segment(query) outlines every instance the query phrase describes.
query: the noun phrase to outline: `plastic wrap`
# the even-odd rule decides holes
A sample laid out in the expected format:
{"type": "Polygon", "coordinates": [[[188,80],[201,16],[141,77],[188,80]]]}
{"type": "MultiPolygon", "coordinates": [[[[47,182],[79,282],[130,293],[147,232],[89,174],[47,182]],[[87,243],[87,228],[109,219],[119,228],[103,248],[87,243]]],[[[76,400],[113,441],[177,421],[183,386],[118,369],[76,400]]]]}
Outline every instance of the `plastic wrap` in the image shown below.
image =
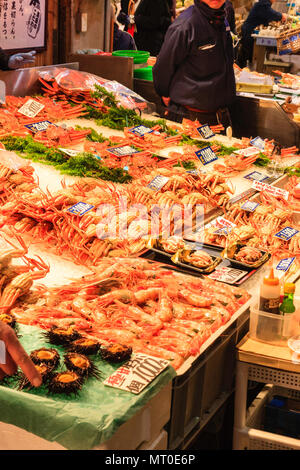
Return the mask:
{"type": "Polygon", "coordinates": [[[122,85],[116,81],[110,81],[90,73],[71,69],[55,67],[49,71],[41,71],[39,74],[42,79],[46,81],[55,81],[58,86],[67,94],[78,93],[85,93],[91,91],[95,91],[95,85],[101,86],[113,94],[121,106],[130,109],[136,109],[145,110],[148,106],[148,102],[139,95],[122,85]]]}
{"type": "MultiPolygon", "coordinates": [[[[45,386],[29,391],[18,391],[13,388],[13,383],[8,386],[0,386],[0,421],[17,426],[43,438],[49,441],[56,442],[70,450],[88,450],[105,442],[112,437],[119,427],[131,418],[176,375],[173,367],[169,367],[164,371],[138,395],[104,386],[101,380],[90,378],[83,386],[77,397],[62,395],[48,395],[45,386]]],[[[21,342],[27,352],[45,346],[49,347],[49,343],[45,341],[41,330],[35,327],[20,325],[21,342]]],[[[116,364],[112,365],[96,358],[95,363],[102,373],[104,380],[114,372],[120,365],[116,364]]],[[[64,351],[61,347],[54,346],[62,355],[64,351]]]]}
{"type": "Polygon", "coordinates": [[[24,160],[15,153],[11,151],[7,151],[0,148],[0,157],[1,165],[2,165],[14,171],[18,171],[19,169],[29,165],[29,162],[24,161],[24,160]]]}

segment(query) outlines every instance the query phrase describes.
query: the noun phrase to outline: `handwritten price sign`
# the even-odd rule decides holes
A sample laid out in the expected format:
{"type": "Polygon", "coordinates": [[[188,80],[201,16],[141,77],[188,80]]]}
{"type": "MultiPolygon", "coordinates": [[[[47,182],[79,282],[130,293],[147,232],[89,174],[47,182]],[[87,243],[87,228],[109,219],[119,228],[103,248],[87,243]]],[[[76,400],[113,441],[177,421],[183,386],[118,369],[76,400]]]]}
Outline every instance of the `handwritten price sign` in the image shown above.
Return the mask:
{"type": "Polygon", "coordinates": [[[150,383],[169,365],[169,361],[155,357],[140,353],[137,353],[128,361],[119,368],[110,376],[104,381],[104,385],[138,394],[150,383]]]}

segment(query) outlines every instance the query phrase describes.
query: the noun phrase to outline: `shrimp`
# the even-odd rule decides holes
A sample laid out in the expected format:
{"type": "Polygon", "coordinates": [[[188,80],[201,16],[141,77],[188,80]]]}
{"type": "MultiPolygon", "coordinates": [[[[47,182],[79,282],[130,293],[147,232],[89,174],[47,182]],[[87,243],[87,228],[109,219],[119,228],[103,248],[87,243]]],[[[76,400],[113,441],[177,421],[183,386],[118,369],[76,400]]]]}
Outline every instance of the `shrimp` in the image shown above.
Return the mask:
{"type": "Polygon", "coordinates": [[[162,294],[163,290],[162,288],[154,287],[152,288],[147,289],[143,290],[140,290],[134,293],[134,297],[137,304],[142,304],[146,302],[148,300],[153,300],[157,299],[160,294],[162,294]]]}
{"type": "Polygon", "coordinates": [[[189,304],[193,305],[197,307],[209,307],[211,306],[213,302],[211,299],[202,297],[198,295],[193,293],[187,289],[183,289],[178,291],[178,294],[180,298],[184,300],[189,304]]]}
{"type": "Polygon", "coordinates": [[[165,322],[169,322],[173,317],[173,311],[172,302],[167,296],[163,296],[160,300],[158,309],[156,313],[155,314],[161,321],[165,322]]]}
{"type": "Polygon", "coordinates": [[[98,298],[97,304],[100,306],[106,306],[117,301],[121,302],[125,304],[130,302],[134,303],[135,297],[135,296],[130,290],[126,289],[118,289],[103,295],[98,298]]]}

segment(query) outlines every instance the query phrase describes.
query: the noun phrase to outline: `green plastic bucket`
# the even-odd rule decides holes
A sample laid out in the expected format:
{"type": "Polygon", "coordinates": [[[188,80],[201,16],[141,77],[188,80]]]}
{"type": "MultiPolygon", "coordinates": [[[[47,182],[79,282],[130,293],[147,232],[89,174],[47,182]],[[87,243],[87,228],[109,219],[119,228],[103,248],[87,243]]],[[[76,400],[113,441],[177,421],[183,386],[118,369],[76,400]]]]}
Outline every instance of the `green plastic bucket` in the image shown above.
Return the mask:
{"type": "Polygon", "coordinates": [[[153,81],[153,66],[146,66],[148,67],[139,68],[135,70],[134,71],[134,78],[142,79],[144,80],[153,81]]]}
{"type": "Polygon", "coordinates": [[[148,58],[150,57],[150,53],[146,51],[130,50],[119,50],[121,51],[116,51],[112,52],[113,57],[114,56],[123,57],[133,57],[134,61],[134,64],[140,64],[147,63],[148,58]]]}

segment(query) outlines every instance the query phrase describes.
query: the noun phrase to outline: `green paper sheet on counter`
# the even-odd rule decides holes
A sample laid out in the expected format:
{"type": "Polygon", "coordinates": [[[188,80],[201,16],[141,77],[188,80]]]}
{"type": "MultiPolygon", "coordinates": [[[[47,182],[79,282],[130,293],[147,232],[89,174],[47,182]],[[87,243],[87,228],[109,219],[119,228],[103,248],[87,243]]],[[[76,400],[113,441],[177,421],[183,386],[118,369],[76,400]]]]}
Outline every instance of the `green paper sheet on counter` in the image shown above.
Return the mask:
{"type": "MultiPolygon", "coordinates": [[[[103,379],[89,378],[84,384],[77,396],[57,395],[49,395],[45,385],[36,389],[19,391],[15,389],[16,382],[10,380],[9,385],[0,385],[0,422],[12,424],[49,441],[56,442],[70,450],[84,450],[91,449],[105,442],[112,437],[119,427],[133,417],[153,397],[168,383],[176,376],[175,370],[170,366],[164,371],[138,395],[102,385],[103,381],[118,368],[121,364],[110,364],[102,360],[97,356],[90,356],[103,375],[103,379]]],[[[50,345],[43,335],[43,331],[36,327],[19,325],[20,341],[27,352],[43,347],[51,347],[57,349],[62,357],[66,351],[63,347],[50,345]]]]}

